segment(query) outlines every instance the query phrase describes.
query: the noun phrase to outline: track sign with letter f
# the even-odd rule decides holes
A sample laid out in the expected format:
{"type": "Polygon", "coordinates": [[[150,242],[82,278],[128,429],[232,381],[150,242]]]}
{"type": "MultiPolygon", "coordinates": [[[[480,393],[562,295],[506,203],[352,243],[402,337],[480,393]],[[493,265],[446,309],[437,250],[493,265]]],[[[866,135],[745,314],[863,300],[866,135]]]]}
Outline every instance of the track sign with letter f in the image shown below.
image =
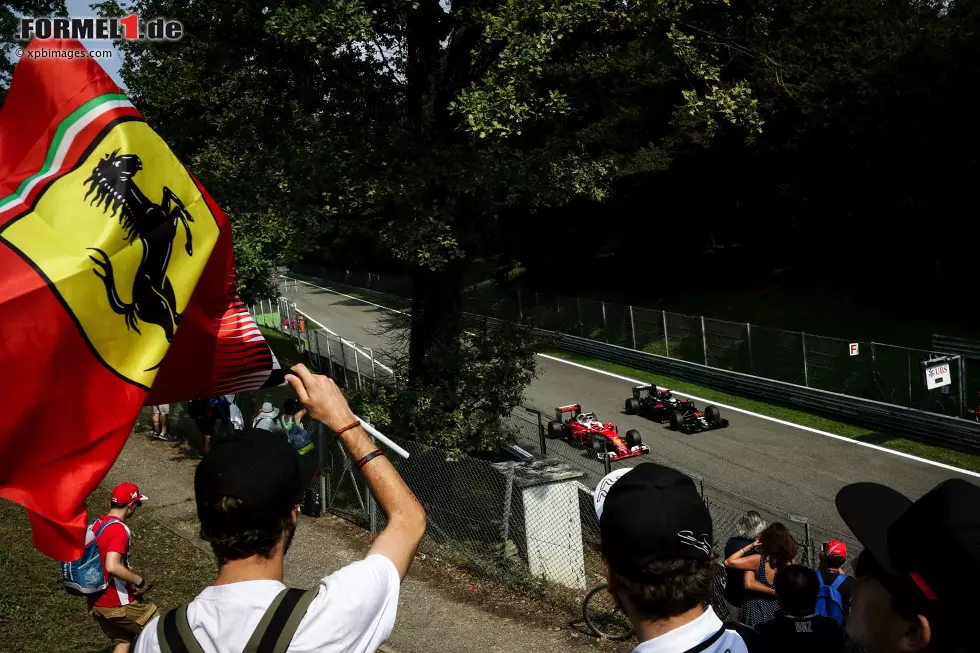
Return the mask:
{"type": "Polygon", "coordinates": [[[849,348],[849,352],[850,356],[859,356],[859,343],[850,343],[849,348]]]}

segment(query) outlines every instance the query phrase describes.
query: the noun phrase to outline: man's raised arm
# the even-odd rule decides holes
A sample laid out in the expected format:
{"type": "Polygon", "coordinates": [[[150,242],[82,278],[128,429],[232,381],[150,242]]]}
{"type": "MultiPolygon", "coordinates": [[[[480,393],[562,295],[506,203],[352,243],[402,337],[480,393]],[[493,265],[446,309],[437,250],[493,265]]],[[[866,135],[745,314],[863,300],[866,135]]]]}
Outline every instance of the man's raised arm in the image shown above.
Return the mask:
{"type": "Polygon", "coordinates": [[[292,368],[292,373],[285,377],[296,392],[299,399],[312,417],[322,423],[331,432],[329,437],[336,433],[356,465],[363,462],[360,469],[371,492],[387,519],[387,525],[372,545],[368,555],[380,554],[392,561],[402,579],[406,574],[426,529],[426,517],[423,508],[391,463],[383,456],[371,456],[378,448],[359,426],[353,426],[357,421],[340,390],[329,377],[313,374],[301,363],[292,368]]]}

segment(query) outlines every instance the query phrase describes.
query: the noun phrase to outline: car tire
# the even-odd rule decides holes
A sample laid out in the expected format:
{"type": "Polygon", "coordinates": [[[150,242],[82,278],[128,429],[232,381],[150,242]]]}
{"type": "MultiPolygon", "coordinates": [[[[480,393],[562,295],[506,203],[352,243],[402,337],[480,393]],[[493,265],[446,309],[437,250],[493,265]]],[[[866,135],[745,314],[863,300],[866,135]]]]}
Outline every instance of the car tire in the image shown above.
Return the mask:
{"type": "Polygon", "coordinates": [[[640,408],[640,402],[635,398],[628,398],[625,403],[625,411],[627,414],[634,415],[638,413],[640,408]]]}
{"type": "Polygon", "coordinates": [[[559,421],[555,420],[548,423],[547,436],[551,439],[557,439],[562,436],[563,428],[563,424],[559,421]]]}
{"type": "Polygon", "coordinates": [[[669,421],[670,429],[675,431],[680,430],[684,423],[684,418],[683,414],[679,411],[672,411],[669,415],[669,421]]]}
{"type": "Polygon", "coordinates": [[[721,420],[721,415],[719,409],[712,405],[708,405],[705,410],[705,414],[709,423],[717,422],[721,420]]]}
{"type": "Polygon", "coordinates": [[[605,437],[596,435],[591,437],[591,446],[594,451],[601,454],[606,452],[606,447],[607,441],[605,437]]]}
{"type": "Polygon", "coordinates": [[[637,430],[630,430],[626,432],[625,437],[628,446],[632,448],[638,446],[642,444],[642,438],[640,434],[637,430]]]}

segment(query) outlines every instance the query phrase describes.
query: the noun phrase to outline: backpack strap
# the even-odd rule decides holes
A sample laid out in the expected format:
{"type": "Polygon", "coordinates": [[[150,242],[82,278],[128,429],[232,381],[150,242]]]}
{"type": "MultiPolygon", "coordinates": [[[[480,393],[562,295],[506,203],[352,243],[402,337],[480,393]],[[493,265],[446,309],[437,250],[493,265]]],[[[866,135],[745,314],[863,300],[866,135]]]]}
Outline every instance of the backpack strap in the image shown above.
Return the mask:
{"type": "Polygon", "coordinates": [[[167,611],[159,618],[157,626],[157,638],[162,653],[206,653],[197,641],[192,632],[186,616],[187,604],[174,609],[167,611]]]}
{"type": "Polygon", "coordinates": [[[290,588],[282,591],[269,606],[245,647],[244,653],[285,653],[295,633],[309,606],[318,593],[318,589],[304,590],[290,588]]]}
{"type": "Polygon", "coordinates": [[[97,531],[94,531],[94,535],[96,539],[100,537],[103,531],[110,525],[116,523],[123,524],[123,522],[117,518],[113,517],[104,522],[97,531]]]}
{"type": "Polygon", "coordinates": [[[826,585],[823,578],[822,572],[818,569],[816,572],[817,579],[818,577],[819,587],[822,588],[826,586],[826,585]]]}
{"type": "Polygon", "coordinates": [[[835,590],[838,590],[839,588],[847,578],[846,574],[840,573],[831,585],[830,587],[835,590]]]}

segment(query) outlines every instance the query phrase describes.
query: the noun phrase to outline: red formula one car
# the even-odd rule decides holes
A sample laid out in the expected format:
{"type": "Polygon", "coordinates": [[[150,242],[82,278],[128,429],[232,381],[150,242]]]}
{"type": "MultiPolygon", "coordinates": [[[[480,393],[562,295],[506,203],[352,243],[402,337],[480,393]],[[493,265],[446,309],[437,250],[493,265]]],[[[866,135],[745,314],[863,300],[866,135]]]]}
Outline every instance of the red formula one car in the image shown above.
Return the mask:
{"type": "Polygon", "coordinates": [[[599,421],[594,413],[583,413],[580,404],[556,408],[556,420],[549,422],[547,433],[551,439],[562,438],[582,446],[591,446],[599,460],[608,455],[611,461],[647,454],[651,450],[643,443],[639,432],[631,429],[623,436],[619,435],[618,426],[614,424],[604,424],[599,421]]]}

